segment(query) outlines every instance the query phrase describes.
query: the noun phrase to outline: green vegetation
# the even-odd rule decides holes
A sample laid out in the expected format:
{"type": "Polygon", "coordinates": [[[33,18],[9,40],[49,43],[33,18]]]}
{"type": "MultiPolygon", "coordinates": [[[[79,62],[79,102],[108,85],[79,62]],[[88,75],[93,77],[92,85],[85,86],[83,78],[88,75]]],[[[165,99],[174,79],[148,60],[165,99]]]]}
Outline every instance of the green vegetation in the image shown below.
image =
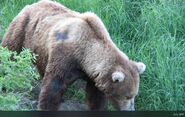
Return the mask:
{"type": "MultiPolygon", "coordinates": [[[[145,73],[141,77],[139,94],[136,98],[136,110],[185,110],[185,1],[183,0],[57,0],[72,9],[81,12],[90,11],[94,12],[101,17],[107,28],[113,40],[121,50],[127,54],[132,60],[142,61],[146,64],[147,68],[145,73]]],[[[1,26],[0,39],[4,34],[8,25],[11,21],[26,4],[30,4],[35,2],[38,0],[3,0],[0,4],[0,28],[1,26]]],[[[8,99],[8,103],[16,102],[14,97],[9,98],[5,96],[2,96],[8,99]]],[[[73,87],[71,92],[79,92],[74,89],[73,87]]],[[[19,77],[19,73],[13,75],[15,75],[19,77]]],[[[84,95],[80,93],[80,98],[84,95]]],[[[79,97],[76,93],[75,96],[79,97]]]]}
{"type": "Polygon", "coordinates": [[[64,96],[66,98],[76,100],[80,102],[84,102],[85,100],[85,91],[83,89],[79,89],[79,87],[78,87],[73,84],[67,89],[67,91],[64,96]]]}
{"type": "Polygon", "coordinates": [[[31,67],[32,60],[36,60],[34,58],[29,51],[30,50],[24,49],[18,56],[16,52],[11,52],[7,49],[2,47],[0,47],[0,95],[0,110],[23,110],[27,108],[27,107],[20,108],[18,105],[22,101],[22,97],[29,94],[32,88],[32,85],[34,81],[38,78],[38,76],[35,72],[35,69],[31,67]],[[10,60],[13,59],[14,59],[14,61],[10,60]]]}

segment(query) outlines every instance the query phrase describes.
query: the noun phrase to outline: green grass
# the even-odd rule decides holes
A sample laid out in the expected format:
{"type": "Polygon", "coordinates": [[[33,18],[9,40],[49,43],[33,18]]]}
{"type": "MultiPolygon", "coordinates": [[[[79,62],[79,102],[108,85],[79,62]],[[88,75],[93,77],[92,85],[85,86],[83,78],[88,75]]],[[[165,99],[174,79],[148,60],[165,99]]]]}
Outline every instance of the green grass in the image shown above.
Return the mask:
{"type": "MultiPolygon", "coordinates": [[[[57,0],[72,9],[81,12],[90,11],[94,12],[101,17],[107,28],[112,38],[119,48],[129,56],[132,60],[142,61],[146,64],[147,68],[145,73],[141,77],[139,94],[136,98],[136,110],[185,110],[185,1],[183,0],[57,0]]],[[[6,30],[8,25],[11,21],[14,16],[27,4],[35,2],[37,0],[4,0],[0,4],[0,26],[2,29],[0,33],[0,37],[1,39],[6,30]]],[[[81,93],[75,95],[78,97],[81,93]]]]}
{"type": "Polygon", "coordinates": [[[79,89],[79,87],[78,87],[73,84],[67,89],[67,91],[64,96],[66,99],[72,99],[82,103],[85,101],[85,91],[83,89],[79,89]]]}
{"type": "MultiPolygon", "coordinates": [[[[22,104],[23,102],[23,97],[25,97],[26,95],[30,95],[30,93],[33,87],[34,82],[38,79],[38,73],[34,72],[36,71],[32,66],[31,68],[32,63],[35,59],[35,57],[33,57],[29,50],[25,49],[24,49],[18,56],[16,52],[12,52],[7,49],[0,46],[0,106],[0,110],[28,110],[28,108],[32,108],[22,104]],[[14,61],[10,60],[11,57],[12,59],[13,57],[14,61]]],[[[26,97],[28,98],[31,96],[28,96],[26,97]]]]}

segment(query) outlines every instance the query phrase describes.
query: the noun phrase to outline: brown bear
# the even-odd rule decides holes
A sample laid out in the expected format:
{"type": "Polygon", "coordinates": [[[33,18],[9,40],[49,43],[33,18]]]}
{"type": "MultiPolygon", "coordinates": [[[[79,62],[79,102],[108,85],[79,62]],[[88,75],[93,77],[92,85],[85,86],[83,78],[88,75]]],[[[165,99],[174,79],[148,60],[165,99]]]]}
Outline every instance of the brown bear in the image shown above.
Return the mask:
{"type": "Polygon", "coordinates": [[[58,3],[47,0],[41,0],[41,1],[25,7],[14,19],[11,23],[6,33],[2,42],[2,45],[13,51],[17,51],[18,53],[24,48],[29,48],[32,52],[37,54],[36,65],[41,77],[43,77],[41,91],[39,97],[39,109],[44,110],[57,110],[60,103],[61,103],[62,97],[69,85],[79,78],[83,79],[87,81],[86,92],[87,103],[90,110],[104,110],[107,98],[117,110],[134,110],[134,99],[138,92],[139,84],[139,74],[143,73],[145,69],[145,65],[143,63],[130,60],[125,54],[118,49],[111,39],[104,25],[98,16],[93,13],[87,12],[81,14],[71,10],[58,3]]]}

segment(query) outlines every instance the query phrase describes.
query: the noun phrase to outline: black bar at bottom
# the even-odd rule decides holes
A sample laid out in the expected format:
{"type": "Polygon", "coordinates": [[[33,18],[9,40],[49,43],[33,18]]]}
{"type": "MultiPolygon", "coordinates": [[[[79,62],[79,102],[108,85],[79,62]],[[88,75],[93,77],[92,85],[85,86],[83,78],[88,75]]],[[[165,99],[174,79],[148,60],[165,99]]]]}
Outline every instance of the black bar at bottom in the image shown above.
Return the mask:
{"type": "Polygon", "coordinates": [[[94,111],[87,111],[81,112],[69,111],[63,112],[65,111],[50,111],[52,112],[46,111],[0,111],[0,117],[185,117],[185,111],[144,111],[126,112],[108,112],[104,111],[100,112],[94,111]]]}

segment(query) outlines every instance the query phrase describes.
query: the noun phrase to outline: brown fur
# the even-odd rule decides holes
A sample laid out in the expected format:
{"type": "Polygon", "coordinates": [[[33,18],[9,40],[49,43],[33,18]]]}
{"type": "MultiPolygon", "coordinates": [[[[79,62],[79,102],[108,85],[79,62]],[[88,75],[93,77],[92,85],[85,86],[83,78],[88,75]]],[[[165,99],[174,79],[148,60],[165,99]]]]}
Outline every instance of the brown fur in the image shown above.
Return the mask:
{"type": "Polygon", "coordinates": [[[19,52],[21,51],[23,47],[28,48],[34,53],[38,54],[36,65],[40,74],[43,79],[41,92],[39,98],[39,108],[43,110],[57,110],[62,97],[68,86],[70,84],[77,79],[81,78],[87,81],[86,95],[88,101],[89,109],[94,110],[101,110],[105,109],[106,97],[110,99],[117,110],[121,110],[124,105],[120,105],[127,97],[132,99],[137,95],[139,84],[139,75],[136,63],[128,59],[128,58],[124,53],[120,51],[112,41],[105,27],[99,18],[95,14],[87,12],[88,13],[81,14],[70,10],[58,3],[44,0],[25,7],[12,22],[9,27],[7,32],[4,37],[2,44],[5,47],[7,47],[11,50],[19,52]],[[111,75],[116,71],[123,72],[126,76],[123,82],[116,83],[112,81],[111,75]]]}

